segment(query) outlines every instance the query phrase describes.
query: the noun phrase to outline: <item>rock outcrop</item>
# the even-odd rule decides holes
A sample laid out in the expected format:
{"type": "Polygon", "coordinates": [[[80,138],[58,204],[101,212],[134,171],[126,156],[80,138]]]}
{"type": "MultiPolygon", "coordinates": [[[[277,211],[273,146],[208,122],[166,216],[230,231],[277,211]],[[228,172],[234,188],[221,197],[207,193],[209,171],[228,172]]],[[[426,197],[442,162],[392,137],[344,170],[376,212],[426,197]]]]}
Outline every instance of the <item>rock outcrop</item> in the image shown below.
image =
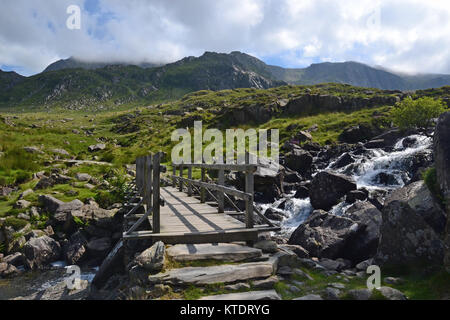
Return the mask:
{"type": "Polygon", "coordinates": [[[446,268],[450,273],[450,112],[446,112],[439,117],[434,135],[434,150],[437,181],[441,191],[446,201],[447,209],[446,207],[447,215],[447,223],[444,242],[446,247],[444,262],[446,268]]]}

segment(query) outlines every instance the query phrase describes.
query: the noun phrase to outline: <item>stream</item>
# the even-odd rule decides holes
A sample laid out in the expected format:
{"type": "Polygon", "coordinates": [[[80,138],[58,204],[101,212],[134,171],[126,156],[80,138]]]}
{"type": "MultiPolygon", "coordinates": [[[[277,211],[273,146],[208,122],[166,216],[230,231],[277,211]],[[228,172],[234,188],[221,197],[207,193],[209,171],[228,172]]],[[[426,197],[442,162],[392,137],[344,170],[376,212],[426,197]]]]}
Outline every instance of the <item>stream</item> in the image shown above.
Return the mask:
{"type": "MultiPolygon", "coordinates": [[[[382,149],[368,149],[362,153],[349,152],[355,161],[338,169],[334,169],[334,165],[338,161],[340,157],[333,159],[325,169],[344,174],[353,178],[356,182],[358,189],[365,188],[371,194],[377,193],[382,194],[404,186],[412,177],[411,172],[413,168],[415,160],[418,156],[426,158],[432,156],[432,138],[422,135],[413,135],[399,139],[390,151],[386,151],[382,149]]],[[[289,237],[294,230],[307,219],[313,210],[309,198],[303,199],[298,199],[294,198],[295,191],[285,197],[271,204],[260,204],[263,213],[268,207],[275,211],[281,212],[286,217],[282,220],[280,225],[282,229],[279,234],[285,237],[289,237]],[[281,209],[277,208],[286,199],[285,209],[281,209]]],[[[342,214],[352,205],[344,201],[332,207],[331,212],[338,215],[342,214]]]]}

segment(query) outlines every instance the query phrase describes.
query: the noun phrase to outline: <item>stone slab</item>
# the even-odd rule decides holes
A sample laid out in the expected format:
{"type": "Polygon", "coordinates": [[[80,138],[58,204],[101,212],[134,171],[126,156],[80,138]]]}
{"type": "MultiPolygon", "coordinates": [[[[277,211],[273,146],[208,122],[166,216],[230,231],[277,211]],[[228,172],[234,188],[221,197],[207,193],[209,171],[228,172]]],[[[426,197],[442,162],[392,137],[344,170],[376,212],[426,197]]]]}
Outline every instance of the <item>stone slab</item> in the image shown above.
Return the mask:
{"type": "Polygon", "coordinates": [[[281,298],[275,290],[265,290],[263,291],[253,291],[237,293],[223,294],[219,295],[215,295],[204,297],[198,300],[281,300],[281,298]]]}
{"type": "Polygon", "coordinates": [[[150,275],[148,279],[151,284],[155,284],[160,283],[176,285],[205,285],[219,283],[227,284],[242,281],[247,281],[255,279],[263,279],[271,276],[274,272],[274,264],[268,261],[266,262],[257,262],[238,264],[239,265],[234,264],[205,267],[188,267],[169,270],[165,272],[154,275],[150,275]]]}
{"type": "Polygon", "coordinates": [[[178,262],[210,260],[215,260],[237,262],[239,261],[256,259],[262,257],[262,251],[258,249],[236,244],[228,243],[220,243],[218,244],[178,244],[168,248],[167,251],[168,256],[178,262]]]}

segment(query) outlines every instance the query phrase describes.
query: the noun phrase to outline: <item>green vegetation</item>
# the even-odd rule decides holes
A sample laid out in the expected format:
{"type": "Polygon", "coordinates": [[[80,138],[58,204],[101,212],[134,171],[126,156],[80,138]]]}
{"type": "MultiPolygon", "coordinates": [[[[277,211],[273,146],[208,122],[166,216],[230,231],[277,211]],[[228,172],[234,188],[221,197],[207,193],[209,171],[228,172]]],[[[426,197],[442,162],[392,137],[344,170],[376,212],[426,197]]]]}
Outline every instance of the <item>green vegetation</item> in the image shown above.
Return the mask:
{"type": "Polygon", "coordinates": [[[441,202],[441,203],[444,208],[444,198],[441,190],[437,181],[437,175],[435,167],[431,167],[429,168],[423,172],[422,177],[424,181],[431,193],[435,196],[437,200],[441,202]]]}
{"type": "Polygon", "coordinates": [[[412,129],[417,128],[425,131],[431,126],[433,119],[437,117],[446,110],[446,106],[440,98],[436,100],[430,97],[424,97],[413,100],[410,96],[399,102],[393,110],[392,115],[393,115],[394,123],[402,129],[412,129]]]}

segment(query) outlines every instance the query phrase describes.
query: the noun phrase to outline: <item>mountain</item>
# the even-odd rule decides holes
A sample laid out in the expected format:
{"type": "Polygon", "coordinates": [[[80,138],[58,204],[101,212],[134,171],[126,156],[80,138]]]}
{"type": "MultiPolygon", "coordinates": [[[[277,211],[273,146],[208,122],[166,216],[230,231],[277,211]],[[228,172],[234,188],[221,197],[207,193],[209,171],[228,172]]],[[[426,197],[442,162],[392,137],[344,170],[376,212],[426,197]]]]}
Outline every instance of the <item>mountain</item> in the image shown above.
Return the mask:
{"type": "Polygon", "coordinates": [[[328,62],[315,64],[305,68],[292,69],[269,65],[254,57],[244,53],[234,51],[229,54],[210,52],[205,52],[201,57],[187,57],[176,62],[160,66],[149,64],[131,65],[127,63],[117,63],[113,65],[106,63],[91,63],[72,58],[57,61],[46,68],[45,72],[29,77],[23,77],[13,72],[0,72],[0,108],[33,107],[45,107],[60,106],[72,109],[82,109],[99,105],[106,108],[131,103],[155,103],[179,98],[187,93],[202,90],[211,90],[216,91],[225,89],[248,88],[265,89],[289,84],[306,85],[334,82],[363,87],[393,90],[413,90],[439,87],[450,84],[450,75],[428,74],[411,76],[397,73],[378,67],[373,67],[357,62],[332,63],[328,62]]]}
{"type": "Polygon", "coordinates": [[[152,68],[143,68],[138,66],[121,64],[115,65],[82,64],[73,59],[59,61],[44,72],[24,79],[9,87],[7,91],[0,93],[0,107],[6,108],[25,107],[34,107],[60,105],[72,109],[83,109],[88,106],[93,106],[98,104],[119,105],[132,102],[147,103],[179,98],[190,92],[202,90],[217,90],[241,88],[255,88],[264,89],[287,84],[285,82],[272,79],[268,73],[264,76],[248,68],[233,55],[206,52],[201,57],[188,57],[174,63],[152,68]]]}
{"type": "MultiPolygon", "coordinates": [[[[119,65],[124,66],[133,65],[132,63],[120,62],[108,63],[110,62],[88,62],[72,57],[66,59],[62,59],[55,62],[49,65],[43,72],[47,72],[68,69],[74,69],[79,68],[87,70],[93,70],[103,68],[110,65],[119,65]]],[[[161,64],[145,63],[141,63],[137,65],[142,68],[151,68],[161,66],[161,64]]]]}

